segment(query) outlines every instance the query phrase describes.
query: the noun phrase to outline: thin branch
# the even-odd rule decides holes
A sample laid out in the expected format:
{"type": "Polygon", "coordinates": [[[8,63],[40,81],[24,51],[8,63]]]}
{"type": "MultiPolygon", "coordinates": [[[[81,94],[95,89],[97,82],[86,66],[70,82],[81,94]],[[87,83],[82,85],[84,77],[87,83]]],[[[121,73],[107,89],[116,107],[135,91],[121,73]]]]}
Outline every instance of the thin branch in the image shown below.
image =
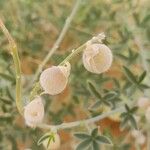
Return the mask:
{"type": "Polygon", "coordinates": [[[21,72],[20,61],[18,53],[17,47],[15,43],[15,42],[7,29],[3,23],[3,22],[0,18],[0,27],[2,30],[7,39],[8,39],[10,46],[11,53],[14,61],[16,76],[16,102],[17,108],[20,114],[22,115],[23,113],[23,106],[21,98],[21,93],[22,89],[21,84],[21,72]]]}
{"type": "Polygon", "coordinates": [[[103,114],[97,116],[89,119],[81,120],[67,123],[63,123],[59,125],[52,125],[42,124],[38,125],[39,128],[48,129],[48,130],[53,129],[53,128],[57,130],[64,129],[72,128],[78,126],[82,125],[83,124],[88,124],[96,122],[101,120],[109,116],[119,112],[123,112],[125,110],[124,106],[122,106],[118,108],[109,112],[107,112],[103,114]]]}
{"type": "Polygon", "coordinates": [[[49,60],[53,54],[59,47],[63,39],[66,34],[68,29],[69,29],[71,23],[80,5],[81,1],[82,0],[77,0],[71,13],[69,17],[66,19],[65,24],[59,36],[54,45],[45,58],[41,64],[38,68],[33,79],[33,83],[32,81],[33,84],[38,78],[38,77],[41,72],[43,68],[49,60]]]}

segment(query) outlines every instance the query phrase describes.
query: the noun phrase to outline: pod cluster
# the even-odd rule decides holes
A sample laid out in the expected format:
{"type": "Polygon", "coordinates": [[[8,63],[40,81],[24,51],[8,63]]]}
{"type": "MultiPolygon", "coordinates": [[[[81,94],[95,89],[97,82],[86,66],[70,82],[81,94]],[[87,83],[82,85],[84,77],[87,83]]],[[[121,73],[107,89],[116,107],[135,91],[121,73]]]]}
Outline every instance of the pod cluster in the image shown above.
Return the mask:
{"type": "MultiPolygon", "coordinates": [[[[113,56],[111,51],[107,46],[103,44],[95,43],[98,39],[95,37],[89,41],[87,42],[86,47],[83,52],[83,56],[82,58],[83,64],[86,70],[92,73],[99,74],[105,72],[111,67],[113,56]]],[[[41,86],[45,94],[56,95],[61,93],[66,87],[68,82],[68,79],[70,74],[71,66],[69,62],[62,66],[53,66],[44,70],[41,74],[39,80],[41,86]]],[[[24,116],[26,124],[31,127],[35,127],[42,122],[44,115],[44,108],[41,97],[37,97],[25,106],[24,112],[24,116]]],[[[101,36],[103,35],[98,35],[101,36]]]]}

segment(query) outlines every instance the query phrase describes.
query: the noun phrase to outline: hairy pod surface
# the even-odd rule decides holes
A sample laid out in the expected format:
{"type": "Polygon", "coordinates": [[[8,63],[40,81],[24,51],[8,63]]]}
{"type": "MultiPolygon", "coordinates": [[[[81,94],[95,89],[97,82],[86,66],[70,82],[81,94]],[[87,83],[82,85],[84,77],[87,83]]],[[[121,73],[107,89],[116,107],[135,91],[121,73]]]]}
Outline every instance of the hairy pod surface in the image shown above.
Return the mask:
{"type": "Polygon", "coordinates": [[[42,122],[44,115],[44,106],[42,102],[42,99],[39,97],[36,98],[30,102],[27,106],[25,106],[24,112],[24,116],[26,124],[31,127],[36,127],[36,125],[42,122]]]}
{"type": "Polygon", "coordinates": [[[64,66],[53,66],[43,71],[40,76],[40,84],[43,89],[45,93],[47,93],[51,95],[56,95],[60,93],[65,89],[68,82],[68,78],[70,74],[70,64],[68,63],[64,66]]]}
{"type": "Polygon", "coordinates": [[[87,44],[87,46],[83,53],[83,57],[82,58],[84,66],[88,71],[93,73],[100,74],[107,71],[111,66],[113,58],[113,56],[111,50],[104,44],[87,44]]]}

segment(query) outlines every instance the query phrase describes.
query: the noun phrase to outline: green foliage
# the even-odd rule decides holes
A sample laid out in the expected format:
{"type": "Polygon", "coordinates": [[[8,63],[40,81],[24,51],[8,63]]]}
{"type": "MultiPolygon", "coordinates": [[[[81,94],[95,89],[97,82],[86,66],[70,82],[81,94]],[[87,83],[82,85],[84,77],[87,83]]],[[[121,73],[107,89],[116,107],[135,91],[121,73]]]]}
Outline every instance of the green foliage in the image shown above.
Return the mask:
{"type": "Polygon", "coordinates": [[[77,147],[76,150],[81,150],[91,148],[94,150],[99,150],[100,145],[103,144],[107,144],[111,145],[112,144],[110,140],[110,139],[107,138],[107,137],[100,135],[99,136],[98,129],[99,128],[96,128],[92,130],[91,133],[92,134],[81,133],[77,133],[73,135],[82,141],[81,142],[77,147]]]}
{"type": "Polygon", "coordinates": [[[133,115],[135,115],[133,114],[137,111],[137,107],[134,107],[130,109],[128,105],[125,105],[126,112],[122,113],[121,115],[122,119],[121,126],[122,127],[126,126],[129,121],[133,127],[133,128],[138,129],[137,124],[133,115]]]}
{"type": "MultiPolygon", "coordinates": [[[[100,32],[106,32],[106,39],[104,42],[111,48],[114,55],[114,60],[113,64],[120,72],[120,76],[114,75],[110,72],[99,75],[95,75],[86,71],[81,60],[82,54],[77,56],[71,61],[72,65],[69,86],[69,95],[57,98],[44,95],[45,103],[45,111],[47,115],[45,121],[50,124],[56,124],[63,123],[66,118],[64,117],[81,118],[77,110],[79,106],[83,107],[82,111],[90,117],[99,114],[98,107],[108,106],[114,109],[131,101],[136,101],[149,87],[148,79],[150,73],[142,67],[140,49],[144,48],[146,60],[149,70],[150,60],[149,44],[150,36],[150,6],[148,1],[115,0],[111,1],[107,0],[84,0],[65,38],[55,54],[45,67],[58,64],[75,48],[79,46],[100,32]],[[106,86],[107,83],[112,83],[112,89],[106,86]],[[140,38],[140,43],[136,43],[136,38],[140,38]],[[59,103],[61,108],[55,110],[59,103]],[[123,73],[125,77],[122,74],[122,65],[123,67],[123,73]],[[137,69],[140,73],[136,74],[137,69]],[[63,103],[64,99],[68,101],[63,103]],[[137,46],[142,43],[141,47],[137,46]],[[88,109],[90,105],[90,110],[88,109]]],[[[22,98],[24,102],[29,101],[29,92],[28,87],[38,65],[40,65],[58,36],[72,7],[74,1],[69,1],[65,0],[61,1],[48,0],[43,3],[42,1],[22,0],[16,0],[6,1],[0,0],[0,12],[1,16],[16,42],[18,46],[22,64],[23,86],[23,92],[24,96],[22,98]]],[[[0,31],[0,118],[0,149],[4,150],[19,149],[18,143],[23,143],[24,148],[30,148],[34,150],[42,150],[43,146],[37,146],[37,142],[43,131],[39,129],[34,129],[27,128],[18,113],[15,103],[15,75],[11,57],[6,40],[3,34],[0,31]]],[[[110,130],[107,137],[98,134],[96,129],[90,134],[83,133],[75,134],[81,144],[77,146],[82,149],[90,147],[96,150],[104,143],[109,143],[110,130]],[[96,140],[91,141],[92,138],[96,140]]],[[[126,111],[121,114],[122,120],[122,125],[126,126],[128,122],[130,127],[138,128],[134,116],[136,108],[130,108],[126,106],[126,111]]],[[[131,149],[133,143],[120,143],[120,137],[115,137],[119,140],[109,149],[120,150],[127,150],[131,149]]],[[[35,87],[33,93],[31,93],[31,100],[36,95],[43,92],[35,87]]],[[[146,124],[145,119],[142,123],[146,124]]]]}

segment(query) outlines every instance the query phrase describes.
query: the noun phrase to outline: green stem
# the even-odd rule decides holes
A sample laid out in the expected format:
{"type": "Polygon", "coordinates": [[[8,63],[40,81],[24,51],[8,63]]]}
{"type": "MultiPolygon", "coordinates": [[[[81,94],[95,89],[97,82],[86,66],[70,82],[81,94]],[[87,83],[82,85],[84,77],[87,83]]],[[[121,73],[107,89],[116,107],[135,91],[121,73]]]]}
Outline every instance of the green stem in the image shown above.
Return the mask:
{"type": "Polygon", "coordinates": [[[87,44],[84,44],[82,45],[78,48],[77,49],[72,51],[72,53],[67,56],[59,65],[63,65],[68,61],[69,61],[78,54],[83,51],[86,45],[87,44]]]}
{"type": "Polygon", "coordinates": [[[0,27],[2,30],[4,34],[8,40],[10,45],[11,52],[13,59],[15,67],[16,77],[16,102],[17,108],[20,114],[22,115],[23,113],[23,104],[21,100],[21,93],[22,89],[21,82],[21,72],[20,61],[17,48],[15,42],[11,36],[9,32],[3,23],[1,19],[0,20],[0,27]]]}

